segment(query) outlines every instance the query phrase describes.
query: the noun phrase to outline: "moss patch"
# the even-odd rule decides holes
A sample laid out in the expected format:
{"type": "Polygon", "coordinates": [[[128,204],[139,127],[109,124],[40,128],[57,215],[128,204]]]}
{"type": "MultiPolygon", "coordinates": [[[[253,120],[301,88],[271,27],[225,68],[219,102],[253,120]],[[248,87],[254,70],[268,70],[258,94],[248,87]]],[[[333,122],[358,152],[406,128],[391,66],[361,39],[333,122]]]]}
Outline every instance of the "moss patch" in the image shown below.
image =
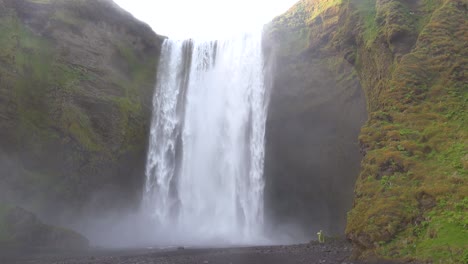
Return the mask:
{"type": "Polygon", "coordinates": [[[397,238],[379,248],[379,254],[386,256],[391,256],[395,258],[408,258],[409,255],[419,260],[432,261],[436,263],[466,263],[468,259],[467,249],[466,247],[468,232],[468,224],[466,214],[468,207],[468,199],[464,198],[463,200],[454,204],[449,204],[446,200],[439,201],[439,205],[426,216],[423,221],[416,226],[410,228],[399,234],[397,238]]]}

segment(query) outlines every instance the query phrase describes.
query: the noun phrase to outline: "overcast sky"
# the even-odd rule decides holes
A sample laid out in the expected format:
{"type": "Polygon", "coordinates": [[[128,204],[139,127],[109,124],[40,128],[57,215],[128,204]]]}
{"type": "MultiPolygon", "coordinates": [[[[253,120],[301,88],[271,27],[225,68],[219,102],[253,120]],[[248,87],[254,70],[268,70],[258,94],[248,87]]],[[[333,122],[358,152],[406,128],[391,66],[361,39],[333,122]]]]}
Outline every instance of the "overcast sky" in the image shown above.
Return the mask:
{"type": "Polygon", "coordinates": [[[259,27],[266,23],[276,16],[284,12],[294,5],[299,0],[114,0],[122,7],[130,12],[136,17],[148,23],[159,34],[179,39],[192,38],[200,37],[214,39],[225,37],[237,33],[254,29],[259,27]]]}

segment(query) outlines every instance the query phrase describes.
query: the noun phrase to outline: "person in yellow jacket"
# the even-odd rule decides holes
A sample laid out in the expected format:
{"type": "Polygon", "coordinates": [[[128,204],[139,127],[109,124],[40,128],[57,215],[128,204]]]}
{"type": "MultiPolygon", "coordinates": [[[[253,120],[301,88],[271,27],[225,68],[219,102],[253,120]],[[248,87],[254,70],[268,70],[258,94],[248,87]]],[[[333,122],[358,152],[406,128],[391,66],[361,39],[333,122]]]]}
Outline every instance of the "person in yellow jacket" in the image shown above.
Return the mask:
{"type": "Polygon", "coordinates": [[[322,230],[321,230],[316,234],[318,235],[318,239],[319,243],[325,243],[325,240],[324,235],[322,230]]]}

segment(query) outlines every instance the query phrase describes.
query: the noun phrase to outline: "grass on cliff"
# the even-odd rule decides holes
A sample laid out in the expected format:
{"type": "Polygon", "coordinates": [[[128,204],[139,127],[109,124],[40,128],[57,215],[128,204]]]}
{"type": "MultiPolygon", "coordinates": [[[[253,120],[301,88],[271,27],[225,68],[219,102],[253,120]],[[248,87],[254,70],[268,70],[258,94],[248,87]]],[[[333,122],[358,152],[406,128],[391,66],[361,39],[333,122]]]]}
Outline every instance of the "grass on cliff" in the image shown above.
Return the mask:
{"type": "MultiPolygon", "coordinates": [[[[12,178],[12,183],[22,187],[18,196],[23,196],[32,202],[31,207],[39,208],[52,200],[80,203],[73,197],[84,196],[83,189],[90,189],[91,184],[98,185],[101,179],[96,175],[99,170],[106,171],[103,167],[119,159],[123,154],[132,155],[130,151],[143,150],[146,137],[146,129],[147,111],[142,102],[147,101],[146,92],[151,93],[153,84],[157,58],[142,58],[143,49],[142,44],[121,32],[109,36],[109,52],[113,54],[108,67],[87,67],[75,61],[76,47],[66,45],[67,37],[62,38],[56,33],[62,30],[80,37],[87,32],[75,31],[73,27],[80,27],[87,24],[101,31],[101,23],[94,24],[84,18],[80,12],[72,12],[77,5],[89,5],[89,1],[62,1],[59,5],[54,5],[39,7],[56,11],[49,13],[50,17],[46,17],[48,28],[55,31],[38,33],[35,28],[42,26],[33,18],[38,14],[32,14],[32,25],[26,25],[15,9],[13,5],[0,11],[0,99],[6,99],[7,103],[0,105],[1,110],[8,113],[11,136],[12,159],[25,160],[25,164],[18,165],[18,173],[12,178]],[[77,168],[64,173],[64,167],[77,168]],[[120,66],[111,65],[119,60],[120,66]],[[53,160],[61,160],[54,164],[53,160]]],[[[47,5],[49,1],[30,1],[47,5]]]]}
{"type": "Polygon", "coordinates": [[[417,225],[402,232],[393,240],[387,244],[383,244],[379,251],[382,256],[390,256],[394,258],[408,259],[410,257],[415,259],[435,261],[435,263],[467,263],[468,259],[467,243],[468,231],[468,220],[465,213],[468,209],[468,198],[465,198],[459,202],[450,205],[446,200],[441,200],[436,208],[427,214],[426,218],[417,225]]]}
{"type": "MultiPolygon", "coordinates": [[[[378,24],[379,37],[382,33],[387,41],[395,40],[389,44],[400,45],[399,39],[390,38],[395,27],[407,36],[418,35],[417,41],[407,54],[394,61],[389,61],[390,77],[381,79],[379,85],[383,89],[370,99],[376,101],[369,122],[362,130],[360,141],[367,154],[362,163],[361,175],[356,187],[357,203],[349,215],[347,233],[356,235],[363,241],[367,241],[376,254],[384,257],[433,261],[437,263],[466,263],[468,244],[467,218],[468,211],[466,207],[468,167],[468,122],[467,118],[468,88],[465,77],[468,54],[466,48],[467,14],[452,1],[425,1],[421,9],[408,12],[411,16],[421,16],[415,18],[401,18],[402,12],[395,14],[395,7],[406,8],[400,1],[384,12],[391,23],[378,24]],[[409,20],[415,22],[404,27],[409,20]]],[[[365,45],[380,53],[373,56],[384,56],[378,46],[382,40],[370,39],[364,33],[365,45]]],[[[366,71],[364,63],[360,72],[366,71]]]]}
{"type": "Polygon", "coordinates": [[[379,33],[379,29],[376,20],[377,11],[376,8],[376,0],[350,0],[349,2],[354,6],[359,15],[362,19],[364,28],[363,29],[363,37],[365,42],[367,46],[371,45],[372,43],[377,37],[379,33]]]}
{"type": "MultiPolygon", "coordinates": [[[[58,110],[62,107],[60,102],[50,101],[50,93],[59,93],[64,90],[72,89],[84,74],[73,67],[60,63],[57,59],[57,55],[53,48],[54,44],[50,40],[37,36],[22,24],[12,12],[10,15],[0,19],[1,24],[0,31],[0,42],[2,46],[1,56],[10,62],[3,65],[12,67],[3,70],[13,88],[19,116],[18,136],[23,140],[32,139],[30,143],[39,153],[43,143],[57,138],[56,132],[47,128],[61,125],[49,117],[53,111],[58,110]]],[[[76,135],[76,139],[86,146],[92,146],[86,136],[76,135]]],[[[74,135],[73,130],[69,132],[74,135]]]]}
{"type": "MultiPolygon", "coordinates": [[[[148,82],[154,79],[154,67],[157,59],[139,58],[132,49],[131,44],[122,42],[115,47],[116,52],[122,59],[121,65],[126,65],[125,76],[102,76],[98,77],[92,72],[78,65],[72,65],[63,60],[61,56],[68,54],[67,47],[63,47],[59,50],[52,39],[45,38],[34,33],[21,22],[13,10],[7,10],[7,14],[0,17],[0,44],[2,48],[0,52],[0,58],[3,63],[0,66],[0,73],[6,77],[7,83],[13,88],[20,118],[18,135],[21,140],[32,139],[29,143],[40,153],[45,141],[56,140],[59,136],[53,127],[65,132],[89,151],[105,151],[105,146],[98,134],[94,129],[85,110],[72,103],[69,99],[78,96],[91,96],[83,87],[84,82],[92,83],[98,78],[104,78],[115,85],[116,90],[123,90],[122,95],[100,97],[98,99],[114,105],[121,111],[121,123],[119,129],[123,131],[122,136],[129,141],[123,145],[131,145],[134,139],[140,137],[135,130],[144,130],[140,124],[131,122],[136,121],[141,122],[142,104],[141,89],[148,86],[148,82]],[[57,114],[60,116],[50,117],[57,114]],[[139,126],[134,129],[133,125],[139,126]]],[[[52,23],[63,23],[73,25],[85,23],[63,9],[53,13],[52,23]]]]}
{"type": "MultiPolygon", "coordinates": [[[[432,0],[410,1],[396,0],[382,1],[370,0],[312,1],[302,0],[283,17],[274,20],[272,34],[279,43],[280,56],[293,58],[310,54],[304,52],[311,47],[326,59],[321,59],[339,70],[341,63],[353,62],[366,95],[370,117],[359,138],[361,146],[366,155],[362,161],[361,172],[355,191],[356,195],[355,204],[348,216],[347,234],[353,241],[364,249],[363,256],[376,255],[382,258],[428,261],[436,263],[467,263],[468,239],[466,220],[468,216],[465,197],[468,197],[468,86],[466,82],[468,59],[467,40],[468,22],[466,1],[432,0]],[[323,26],[336,24],[336,28],[323,26]]],[[[350,80],[354,74],[343,74],[336,70],[337,80],[350,80]]],[[[300,62],[294,62],[296,68],[300,62]]]]}

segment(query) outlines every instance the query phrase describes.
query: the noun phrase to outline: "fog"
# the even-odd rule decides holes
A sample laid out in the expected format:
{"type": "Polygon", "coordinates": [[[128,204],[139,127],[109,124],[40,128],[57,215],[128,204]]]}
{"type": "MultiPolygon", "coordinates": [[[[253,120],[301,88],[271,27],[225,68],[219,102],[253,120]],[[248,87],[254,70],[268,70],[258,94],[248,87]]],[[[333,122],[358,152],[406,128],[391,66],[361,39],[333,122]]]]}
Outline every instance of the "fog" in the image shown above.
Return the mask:
{"type": "Polygon", "coordinates": [[[240,243],[222,236],[200,237],[188,237],[186,233],[183,233],[171,228],[158,228],[153,219],[149,218],[141,211],[137,212],[123,209],[119,211],[103,213],[94,213],[87,216],[83,215],[63,222],[63,225],[79,232],[89,239],[92,247],[113,249],[163,248],[190,247],[195,248],[238,247],[268,245],[286,245],[307,242],[311,240],[318,229],[315,229],[312,225],[309,232],[304,232],[303,228],[296,224],[292,223],[283,223],[279,228],[265,223],[262,230],[265,235],[262,240],[240,243]]]}

